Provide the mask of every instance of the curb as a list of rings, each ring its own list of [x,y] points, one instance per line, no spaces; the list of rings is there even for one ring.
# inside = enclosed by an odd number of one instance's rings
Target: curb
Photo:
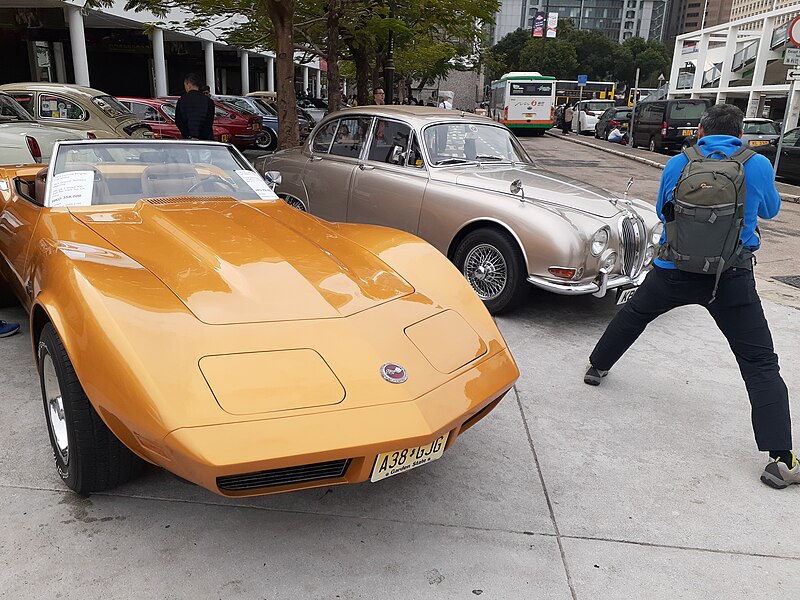
[[[665,165],[657,161],[633,155],[610,148],[606,148],[593,143],[567,136],[560,135],[547,131],[547,135],[573,143],[597,149],[603,152],[622,157],[650,166],[663,170]],[[800,196],[783,193],[779,193],[781,201],[800,204]]]

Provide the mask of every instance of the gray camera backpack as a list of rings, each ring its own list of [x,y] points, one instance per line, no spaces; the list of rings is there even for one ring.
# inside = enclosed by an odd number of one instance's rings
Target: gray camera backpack
[[[721,274],[727,269],[741,264],[744,258],[741,234],[743,228],[746,195],[744,163],[756,154],[748,148],[741,147],[729,157],[719,150],[705,158],[694,145],[683,150],[688,160],[674,189],[672,199],[662,210],[666,221],[666,243],[659,254],[662,259],[672,261],[679,270],[695,273],[715,274],[716,278],[710,302],[714,301]],[[721,155],[722,159],[712,158],[715,154]]]

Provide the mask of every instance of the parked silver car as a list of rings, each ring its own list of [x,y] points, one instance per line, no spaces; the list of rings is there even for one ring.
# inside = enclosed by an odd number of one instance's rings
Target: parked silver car
[[[51,155],[54,144],[58,141],[83,139],[77,132],[61,128],[45,126],[35,122],[30,114],[10,96],[0,92],[0,165],[7,165],[48,163]]]
[[[257,159],[256,166],[276,188],[276,192],[291,205],[331,221],[346,221],[388,226],[411,232],[430,242],[453,261],[493,313],[508,310],[523,300],[530,284],[555,293],[604,295],[610,289],[619,288],[621,301],[627,299],[644,278],[656,251],[662,228],[652,206],[642,201],[619,198],[597,187],[538,169],[508,129],[488,119],[456,111],[425,107],[375,106],[349,109],[327,116],[303,146]]]

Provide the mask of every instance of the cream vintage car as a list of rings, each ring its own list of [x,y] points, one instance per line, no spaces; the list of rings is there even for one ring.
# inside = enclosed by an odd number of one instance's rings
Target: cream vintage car
[[[642,201],[618,197],[598,187],[539,169],[507,128],[486,118],[463,112],[426,107],[374,106],[348,109],[332,114],[320,123],[303,146],[256,159],[256,167],[275,187],[276,193],[293,206],[329,220],[383,225],[405,230],[428,241],[453,261],[493,314],[508,310],[524,300],[530,284],[561,295],[604,294],[616,288],[619,302],[627,300],[643,280],[655,256],[662,227],[652,206]]]
[[[95,89],[78,85],[44,82],[24,82],[0,85],[0,90],[9,94],[29,112],[37,122],[50,126],[56,126],[76,131],[89,138],[153,138],[151,127],[143,122],[112,96]]]

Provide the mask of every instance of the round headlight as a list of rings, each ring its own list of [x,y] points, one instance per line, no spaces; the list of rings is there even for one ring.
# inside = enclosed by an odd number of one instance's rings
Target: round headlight
[[[652,232],[651,243],[654,245],[659,245],[663,232],[664,228],[664,224],[660,221],[654,227]]]
[[[611,272],[616,264],[617,259],[617,255],[615,252],[611,252],[605,259],[601,266],[601,270],[607,273]]]
[[[591,246],[591,253],[596,256],[603,252],[607,247],[609,239],[609,232],[607,228],[602,228],[593,235]]]

